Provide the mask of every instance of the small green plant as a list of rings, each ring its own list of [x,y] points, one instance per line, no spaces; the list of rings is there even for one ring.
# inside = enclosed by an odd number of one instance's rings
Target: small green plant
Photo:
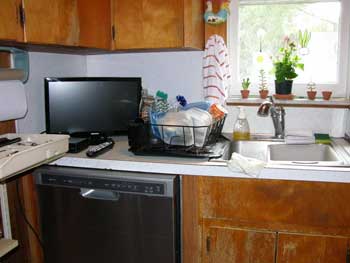
[[[261,69],[259,72],[259,81],[260,81],[259,85],[259,89],[262,90],[266,90],[268,89],[267,85],[266,74],[264,69]]]
[[[307,89],[310,91],[314,91],[316,88],[316,84],[313,82],[309,82],[307,85]]]
[[[298,35],[298,39],[300,47],[301,48],[307,48],[308,45],[311,39],[311,32],[308,32],[308,30],[306,30],[303,32],[300,30],[299,29]]]
[[[248,90],[251,83],[250,84],[250,80],[248,77],[247,79],[243,79],[242,82],[242,86],[243,90]]]

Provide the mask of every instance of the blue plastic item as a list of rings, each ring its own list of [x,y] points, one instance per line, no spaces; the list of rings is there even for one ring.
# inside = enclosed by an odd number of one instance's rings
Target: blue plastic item
[[[187,102],[184,96],[180,95],[179,95],[177,96],[176,97],[176,98],[180,105],[184,107],[187,105]]]
[[[208,111],[211,105],[211,103],[206,101],[199,101],[201,102],[196,102],[187,104],[187,105],[182,108],[183,110],[187,110],[193,108],[198,108],[203,110]]]
[[[151,110],[149,111],[150,123],[154,125],[151,126],[152,132],[152,134],[157,138],[161,138],[161,137],[158,125],[157,127],[156,125],[158,124],[158,119],[159,119],[165,116],[166,113],[162,112],[154,112]]]
[[[22,80],[20,80],[24,83],[26,83],[28,81],[29,75],[29,57],[28,52],[23,50],[11,47],[0,47],[0,51],[3,51],[10,52],[12,56],[13,60],[13,69],[16,69],[21,70],[24,72],[24,76]]]

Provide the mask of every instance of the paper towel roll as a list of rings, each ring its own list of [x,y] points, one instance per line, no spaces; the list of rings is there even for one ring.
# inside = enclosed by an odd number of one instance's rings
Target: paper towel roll
[[[21,81],[15,80],[10,80],[6,81],[0,81],[0,121],[10,120],[17,119],[21,118],[25,116],[27,112],[27,103],[24,85]]]

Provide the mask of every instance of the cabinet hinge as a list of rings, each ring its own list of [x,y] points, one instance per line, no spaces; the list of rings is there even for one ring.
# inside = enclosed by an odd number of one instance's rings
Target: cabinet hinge
[[[115,40],[116,34],[116,30],[114,24],[112,27],[112,39]]]
[[[24,8],[22,4],[20,4],[19,7],[19,13],[20,23],[23,28],[25,24],[25,12]]]
[[[211,239],[209,235],[206,240],[206,249],[209,254],[210,251]]]
[[[346,261],[346,263],[350,263],[350,249],[348,248],[347,247]]]

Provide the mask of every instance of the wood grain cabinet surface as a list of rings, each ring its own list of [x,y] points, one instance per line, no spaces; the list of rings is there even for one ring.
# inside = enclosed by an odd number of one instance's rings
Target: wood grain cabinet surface
[[[208,263],[253,263],[257,262],[268,263],[275,263],[275,257],[276,233],[251,230],[217,227],[213,226],[208,229],[204,229],[205,242],[204,247],[206,248],[203,257],[203,262]]]
[[[348,242],[348,238],[344,237],[315,235],[299,234],[287,233],[278,233],[277,258],[276,262],[279,263],[347,263]]]
[[[349,239],[350,235],[350,184],[334,183],[249,179],[210,177],[197,177],[183,176],[183,225],[184,263],[224,263],[228,262],[253,263],[342,263],[350,262]]]
[[[40,44],[49,44],[87,47],[102,48],[109,49],[111,45],[111,39],[110,0],[34,0],[23,0],[23,4],[25,12],[25,41],[29,43]]]
[[[112,0],[113,4],[113,19],[114,41],[114,48],[118,50],[133,49],[161,49],[186,48],[203,49],[204,43],[204,27],[203,16],[204,1],[192,0],[141,0],[137,1],[121,0]]]
[[[142,0],[136,1],[121,0],[0,0],[0,41],[4,42],[9,41],[15,45],[30,48],[43,46],[42,51],[49,50],[56,46],[77,47],[108,50],[135,50],[200,49],[204,49],[204,41],[206,32],[203,17],[204,1],[192,0]],[[21,42],[26,43],[21,46]]]
[[[23,29],[21,25],[20,16],[20,12],[21,0],[1,0],[0,3],[0,39],[4,40],[15,41],[19,41],[19,42],[23,41]]]

